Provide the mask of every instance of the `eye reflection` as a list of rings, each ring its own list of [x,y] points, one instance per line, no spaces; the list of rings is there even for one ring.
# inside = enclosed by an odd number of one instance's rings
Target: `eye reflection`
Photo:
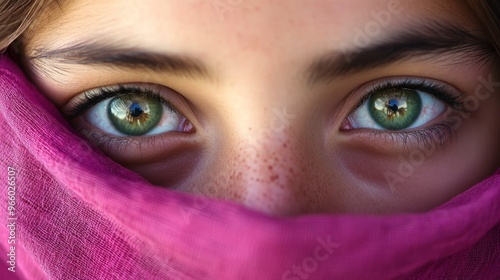
[[[122,133],[128,135],[133,135],[137,136],[146,134],[158,124],[163,114],[163,108],[160,102],[150,97],[143,97],[131,95],[127,95],[118,97],[111,100],[108,109],[108,115],[114,127]]]
[[[437,89],[436,87],[425,86],[426,90],[422,90],[396,86],[391,86],[390,83],[382,87],[377,87],[369,94],[364,99],[361,106],[348,116],[343,126],[343,130],[348,130],[366,128],[378,130],[402,131],[423,126],[440,116],[446,109],[448,105],[440,100],[445,100],[454,99],[451,94]],[[451,101],[449,107],[454,105]]]
[[[390,90],[377,93],[371,96],[367,102],[368,104],[370,114],[373,120],[383,128],[391,130],[399,130],[407,128],[415,122],[419,116],[422,110],[422,102],[420,96],[416,90],[401,89],[403,90]]]
[[[179,113],[169,100],[166,100],[163,95],[158,91],[151,89],[134,86],[121,86],[116,86],[100,88],[86,92],[74,101],[71,107],[73,111],[77,112],[74,117],[82,114],[83,118],[75,121],[80,122],[86,122],[103,132],[110,135],[125,137],[130,136],[147,136],[160,134],[168,132],[192,132],[194,129],[193,125],[183,116]]]

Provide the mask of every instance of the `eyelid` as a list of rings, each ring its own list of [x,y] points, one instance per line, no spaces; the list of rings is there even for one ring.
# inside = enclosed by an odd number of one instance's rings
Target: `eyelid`
[[[161,103],[168,109],[175,113],[179,114],[180,116],[185,117],[178,109],[180,105],[182,97],[177,97],[178,93],[166,87],[153,84],[146,84],[132,83],[130,84],[120,84],[93,88],[77,95],[63,108],[63,114],[68,118],[72,119],[81,115],[97,104],[111,98],[124,94],[135,94],[143,96],[149,96],[154,98],[158,98]]]
[[[403,88],[420,91],[426,93],[440,101],[448,106],[447,112],[454,111],[459,114],[469,112],[466,108],[464,100],[466,96],[465,92],[460,91],[455,87],[448,83],[429,78],[401,76],[393,76],[378,79],[365,83],[351,91],[351,92],[345,100],[338,114],[342,114],[343,118],[336,118],[337,123],[346,143],[363,143],[364,147],[374,147],[373,152],[391,154],[396,154],[405,149],[417,147],[425,147],[429,145],[435,144],[441,147],[454,137],[455,131],[453,122],[445,117],[443,113],[432,121],[428,125],[410,129],[397,131],[372,129],[371,128],[345,129],[349,117],[368,101],[370,97],[378,91]],[[358,104],[355,108],[352,104]]]
[[[377,92],[396,88],[418,90],[427,93],[455,109],[461,111],[465,111],[463,99],[464,99],[464,94],[452,86],[447,83],[428,78],[414,77],[403,77],[400,76],[396,77],[386,77],[371,81],[355,89],[348,99],[357,98],[360,100],[355,108],[351,110],[349,114],[351,114],[357,110],[365,104],[373,94]]]

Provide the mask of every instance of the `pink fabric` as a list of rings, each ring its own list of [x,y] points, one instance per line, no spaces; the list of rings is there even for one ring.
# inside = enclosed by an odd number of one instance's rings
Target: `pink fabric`
[[[2,192],[0,211],[3,224],[8,224],[7,174],[8,166],[16,168],[15,222],[16,276],[24,279],[312,279],[500,279],[500,173],[496,174],[444,205],[424,214],[405,214],[389,216],[372,216],[323,214],[289,218],[272,218],[230,203],[199,198],[153,186],[137,175],[115,163],[76,135],[54,106],[25,79],[21,71],[4,55],[0,60],[0,163]],[[9,228],[4,226],[0,228],[0,247],[4,260],[9,252]]]

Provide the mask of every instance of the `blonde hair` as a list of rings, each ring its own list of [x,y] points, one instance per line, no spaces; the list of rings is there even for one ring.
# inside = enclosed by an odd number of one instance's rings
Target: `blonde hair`
[[[24,32],[37,16],[39,16],[46,4],[53,1],[47,0],[0,0],[0,52],[4,51],[10,44]]]

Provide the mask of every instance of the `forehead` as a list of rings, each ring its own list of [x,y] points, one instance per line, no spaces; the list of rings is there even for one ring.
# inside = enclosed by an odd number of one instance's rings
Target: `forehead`
[[[431,0],[301,0],[145,0],[137,1],[109,0],[105,1],[89,0],[58,0],[24,35],[24,53],[29,57],[35,55],[39,49],[55,50],[82,43],[97,42],[125,48],[139,48],[148,52],[176,54],[191,57],[201,61],[228,85],[237,84],[253,86],[257,83],[289,84],[299,80],[306,67],[319,56],[329,53],[343,54],[359,47],[359,43],[366,45],[375,44],[402,30],[414,30],[415,26],[429,22],[445,20],[460,24],[467,22],[467,10],[460,7],[460,0],[435,1]],[[109,80],[102,81],[106,75],[94,73],[97,77],[79,79],[77,90],[91,85],[91,80],[109,84]],[[76,84],[71,76],[57,74],[56,80],[64,80]],[[127,72],[127,77],[134,80],[143,79],[137,77],[137,73]],[[42,80],[46,83],[54,84],[50,81]]]
[[[251,0],[173,0],[169,1],[153,0],[130,1],[114,0],[103,1],[87,0],[64,1],[58,6],[53,6],[47,14],[47,20],[37,28],[35,37],[46,42],[56,42],[60,44],[71,41],[101,37],[140,44],[149,48],[161,50],[167,47],[172,51],[189,50],[202,54],[205,49],[231,49],[261,51],[277,50],[276,56],[286,49],[304,50],[317,46],[335,49],[342,43],[349,44],[355,40],[358,31],[371,32],[371,36],[380,35],[406,22],[422,20],[424,16],[442,18],[457,15],[458,1],[404,0],[316,0],[312,1],[296,0],[287,1]]]

